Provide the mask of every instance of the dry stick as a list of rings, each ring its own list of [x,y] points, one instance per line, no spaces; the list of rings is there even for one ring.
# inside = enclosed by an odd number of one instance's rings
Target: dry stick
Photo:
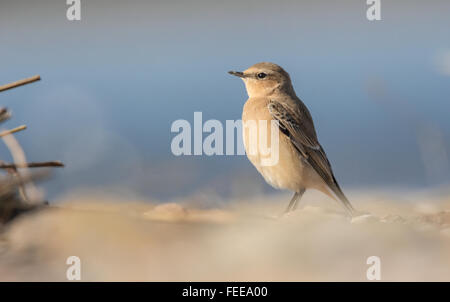
[[[0,169],[9,169],[24,168],[28,168],[47,167],[64,167],[63,163],[59,161],[51,161],[47,162],[35,162],[20,164],[0,163]]]
[[[1,86],[0,87],[0,92],[15,88],[20,86],[32,83],[41,79],[39,75],[37,75],[32,77],[18,81],[8,84]]]
[[[2,131],[4,132],[0,132],[0,137],[1,137],[11,134],[21,131],[26,129],[27,127],[26,125],[22,125],[22,126],[17,127],[13,129]]]

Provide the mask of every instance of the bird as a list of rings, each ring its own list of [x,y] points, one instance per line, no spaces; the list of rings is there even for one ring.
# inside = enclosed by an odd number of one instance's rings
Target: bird
[[[261,162],[265,156],[254,145],[256,141],[251,139],[249,131],[244,126],[243,137],[245,150],[248,158],[258,171],[270,185],[278,189],[285,189],[295,192],[284,212],[285,214],[296,210],[300,200],[307,189],[315,189],[324,193],[335,200],[339,200],[349,215],[353,217],[356,211],[341,189],[334,175],[331,165],[323,148],[318,140],[312,117],[307,107],[295,93],[290,76],[283,68],[276,64],[268,62],[263,62],[253,65],[244,71],[229,71],[229,74],[242,78],[249,98],[244,105],[242,115],[242,121],[244,125],[250,121],[276,121],[278,129],[278,149],[279,155],[277,164],[265,165]],[[251,148],[257,152],[250,152]],[[266,140],[271,141],[269,136]]]

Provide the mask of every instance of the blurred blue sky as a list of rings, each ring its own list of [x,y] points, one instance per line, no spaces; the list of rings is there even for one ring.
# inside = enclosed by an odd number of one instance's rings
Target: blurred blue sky
[[[309,107],[314,119],[319,138],[331,161],[338,179],[344,187],[425,187],[448,183],[450,179],[448,156],[450,149],[450,77],[445,68],[450,56],[450,1],[382,1],[382,21],[367,22],[365,1],[354,0],[336,1],[142,1],[82,0],[82,22],[67,22],[65,0],[2,0],[0,4],[0,83],[6,83],[39,73],[44,81],[0,94],[1,104],[13,109],[14,117],[4,126],[11,127],[26,123],[30,129],[16,135],[26,151],[29,161],[62,159],[68,167],[56,172],[56,177],[45,186],[51,197],[79,188],[100,187],[106,190],[128,190],[137,194],[164,199],[203,192],[216,192],[221,195],[257,193],[268,188],[244,156],[175,157],[170,153],[171,123],[177,119],[193,120],[193,111],[203,111],[203,119],[233,120],[240,119],[242,107],[247,97],[242,83],[226,73],[230,69],[241,70],[259,61],[271,61],[282,66],[291,74],[297,94]],[[9,160],[7,149],[2,146],[0,156]]]

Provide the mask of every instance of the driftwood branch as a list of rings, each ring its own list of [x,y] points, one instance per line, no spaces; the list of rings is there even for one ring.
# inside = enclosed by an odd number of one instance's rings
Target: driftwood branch
[[[10,169],[25,168],[29,168],[48,167],[64,167],[63,163],[59,161],[50,161],[48,162],[33,162],[21,164],[4,163],[0,163],[0,169]]]
[[[22,125],[22,126],[17,127],[13,129],[7,130],[0,132],[0,137],[1,137],[18,132],[26,129],[27,127],[26,125]]]
[[[8,84],[1,86],[0,87],[0,92],[15,88],[21,86],[35,82],[40,80],[41,79],[39,75],[38,75],[25,79],[21,80]]]
[[[42,196],[34,186],[33,181],[42,179],[49,176],[49,171],[46,169],[37,173],[30,173],[27,168],[54,167],[64,167],[63,163],[59,161],[37,162],[27,162],[23,150],[12,134],[27,128],[26,124],[16,128],[0,132],[0,138],[4,141],[10,152],[14,161],[13,163],[6,163],[0,160],[0,170],[4,170],[7,174],[3,173],[0,174],[0,228],[5,224],[9,222],[20,214],[43,208],[47,203],[42,200]],[[5,85],[0,86],[0,92],[4,91],[35,82],[40,80],[40,75],[29,78]],[[0,123],[5,121],[11,117],[11,112],[6,108],[0,107]]]

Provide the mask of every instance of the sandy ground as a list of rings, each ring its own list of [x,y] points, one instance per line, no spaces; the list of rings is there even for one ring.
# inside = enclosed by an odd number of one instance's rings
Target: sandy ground
[[[142,200],[131,201],[103,195],[78,193],[61,199],[57,204],[49,209],[20,218],[4,230],[0,238],[0,281],[66,281],[67,259],[70,255],[81,258],[82,281],[350,281],[366,281],[366,272],[369,267],[366,261],[369,256],[378,256],[381,260],[381,280],[386,281],[450,281],[450,194],[442,194],[355,192],[348,193],[356,208],[370,214],[350,220],[335,202],[318,193],[306,192],[302,208],[284,217],[277,217],[288,203],[289,195],[277,195],[252,199],[217,202],[211,205],[190,200],[163,204]]]

